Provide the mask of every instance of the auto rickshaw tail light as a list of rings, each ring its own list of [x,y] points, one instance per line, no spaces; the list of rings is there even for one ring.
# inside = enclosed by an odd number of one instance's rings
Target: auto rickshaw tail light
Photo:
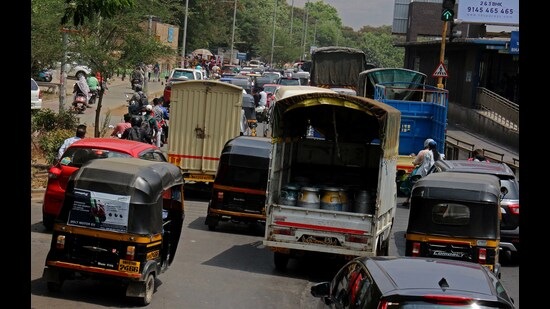
[[[420,254],[420,243],[418,242],[414,242],[412,245],[412,256],[419,256]]]
[[[218,191],[216,197],[217,195],[217,199],[219,202],[223,202],[224,192],[222,191]]]
[[[127,246],[126,254],[125,259],[128,260],[134,260],[135,252],[135,246]]]
[[[478,262],[482,264],[484,264],[486,263],[487,255],[487,249],[485,248],[479,248],[478,255]]]
[[[66,239],[65,235],[58,235],[56,239],[56,249],[60,249],[60,250],[64,249],[65,245],[65,239]]]

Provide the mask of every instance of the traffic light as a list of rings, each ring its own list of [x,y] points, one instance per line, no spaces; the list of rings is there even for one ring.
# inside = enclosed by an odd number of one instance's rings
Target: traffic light
[[[451,21],[450,26],[449,40],[451,43],[454,39],[462,37],[462,31],[456,29],[456,26],[458,26],[458,24],[455,20]]]
[[[441,21],[452,21],[454,18],[454,8],[456,0],[443,0],[442,5]]]

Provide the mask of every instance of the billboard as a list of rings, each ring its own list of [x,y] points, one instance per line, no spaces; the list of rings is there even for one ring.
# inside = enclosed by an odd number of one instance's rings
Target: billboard
[[[493,25],[500,25],[519,26],[519,0],[494,0],[490,1],[476,0],[460,0],[458,3],[458,10],[457,19],[467,23],[479,23]]]

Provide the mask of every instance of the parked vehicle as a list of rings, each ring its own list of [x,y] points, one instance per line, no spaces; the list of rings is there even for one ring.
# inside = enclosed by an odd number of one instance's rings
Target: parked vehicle
[[[195,183],[194,188],[199,190],[203,189],[209,192],[212,186],[224,144],[229,140],[240,135],[243,91],[240,87],[216,80],[192,80],[181,83],[172,84],[172,100],[170,110],[170,129],[168,133],[168,161],[181,168],[186,183]]]
[[[162,151],[155,146],[150,144],[128,140],[108,138],[86,138],[77,141],[70,145],[62,156],[60,160],[50,167],[48,173],[48,180],[44,196],[42,208],[43,224],[49,231],[53,228],[54,220],[58,215],[62,205],[69,177],[84,164],[93,159],[102,159],[114,157],[132,157],[154,161],[166,162],[167,160]]]
[[[308,86],[281,86],[277,92],[277,97],[272,113],[272,151],[270,162],[266,203],[266,230],[263,244],[274,252],[274,261],[276,269],[285,270],[289,258],[309,254],[326,254],[343,257],[387,255],[396,205],[395,178],[400,112],[391,106],[370,99],[339,94],[328,89]]]
[[[85,77],[91,74],[91,70],[88,66],[75,62],[71,62],[73,63],[67,63],[66,66],[67,77],[69,77],[74,78],[78,80],[81,76]]]
[[[299,78],[285,77],[280,77],[277,81],[276,83],[280,85],[291,85],[298,86],[302,85],[300,80]]]
[[[36,82],[32,77],[31,79],[31,110],[36,109],[41,109],[42,105],[42,100],[43,94],[41,90]]]
[[[501,188],[498,178],[494,175],[467,173],[440,172],[431,174],[419,179],[413,187],[411,194],[411,203],[407,228],[405,237],[406,241],[405,256],[435,257],[476,262],[488,268],[500,278],[499,246],[500,242],[500,234],[499,223],[501,214],[500,209],[501,194],[506,195],[507,188]]]
[[[443,160],[436,161],[429,173],[444,172],[474,173],[495,175],[499,178],[501,186],[507,188],[507,194],[502,197],[500,203],[501,210],[500,233],[500,246],[501,252],[508,261],[512,261],[516,260],[520,253],[520,230],[519,225],[520,221],[519,217],[520,213],[519,184],[512,169],[506,163],[488,162],[481,162],[465,160]]]
[[[462,308],[475,309],[504,308],[511,309],[515,308],[513,300],[497,277],[485,268],[475,263],[434,258],[392,257],[361,257],[353,260],[341,267],[331,282],[324,282],[318,283],[311,287],[311,294],[321,300],[317,308],[358,308],[399,309],[414,308],[421,309]]]
[[[202,71],[196,69],[180,68],[175,68],[169,73],[171,75],[165,76],[166,82],[163,94],[163,98],[165,106],[169,107],[171,100],[171,91],[173,83],[180,82],[190,80],[201,80],[206,79]]]
[[[401,111],[401,126],[399,140],[398,174],[397,181],[398,189],[401,182],[405,181],[414,168],[412,155],[424,148],[423,143],[428,138],[435,140],[439,153],[444,154],[445,148],[448,102],[448,91],[425,84],[427,76],[423,73],[412,70],[400,68],[376,68],[363,71],[359,74],[357,95],[372,98],[378,101],[383,102],[396,108]]]
[[[239,223],[248,223],[265,222],[265,199],[268,175],[269,155],[271,151],[271,139],[262,137],[239,136],[226,142],[223,148],[213,185],[211,196],[209,201],[205,223],[211,231],[215,230],[220,221],[229,221]]]
[[[51,82],[53,78],[53,73],[51,69],[42,69],[37,73],[36,77],[35,77],[37,81]]]
[[[83,166],[69,178],[66,194],[60,214],[56,220],[51,238],[51,246],[46,258],[43,278],[50,292],[59,292],[65,280],[90,279],[119,282],[126,288],[125,296],[137,299],[142,306],[150,304],[157,286],[155,280],[163,273],[167,271],[174,260],[182,230],[184,215],[183,180],[180,170],[175,166],[166,162],[156,162],[131,158],[109,158],[102,160],[93,160]]]

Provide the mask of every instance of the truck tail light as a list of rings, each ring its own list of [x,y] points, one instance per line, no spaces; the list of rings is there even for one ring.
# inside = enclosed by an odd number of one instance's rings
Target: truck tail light
[[[223,202],[224,192],[222,191],[218,191],[216,195],[218,203],[219,202]]]
[[[346,235],[345,238],[346,242],[360,243],[367,244],[370,237],[358,235]]]
[[[282,235],[294,236],[294,231],[290,228],[275,227],[274,229],[273,227],[273,234]]]

